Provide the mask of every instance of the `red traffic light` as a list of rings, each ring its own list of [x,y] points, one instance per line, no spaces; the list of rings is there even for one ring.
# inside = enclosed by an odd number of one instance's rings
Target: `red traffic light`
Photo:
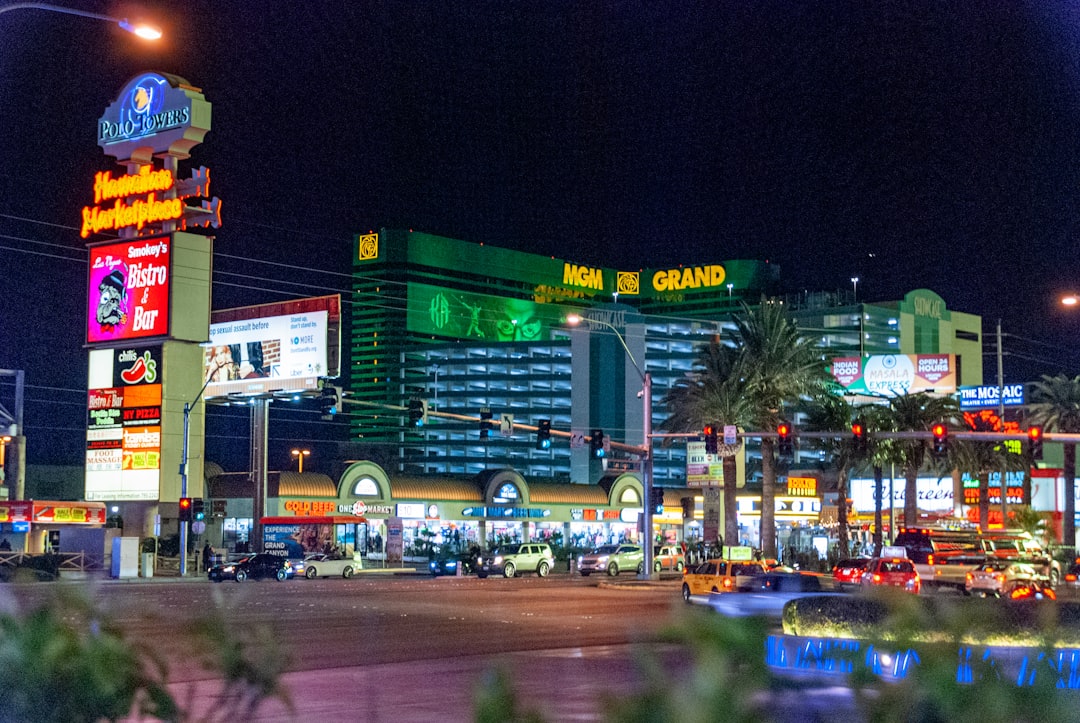
[[[787,422],[782,422],[778,425],[777,430],[778,436],[781,438],[786,438],[790,436],[791,432],[791,427]]]
[[[708,436],[717,434],[716,429],[713,425],[705,425],[703,431],[704,435]]]
[[[856,438],[860,438],[864,436],[865,430],[864,425],[860,422],[854,422],[851,427],[852,433]]]
[[[937,423],[932,426],[931,430],[934,437],[939,439],[945,437],[947,434],[947,427],[941,423]]]
[[[1032,441],[1037,441],[1041,440],[1043,433],[1043,429],[1039,426],[1030,426],[1027,432],[1029,439]]]
[[[178,501],[178,519],[182,522],[188,522],[192,520],[192,498],[186,497],[181,497]]]
[[[184,497],[179,499],[179,506],[181,510],[190,509],[192,505],[192,499],[190,498]]]

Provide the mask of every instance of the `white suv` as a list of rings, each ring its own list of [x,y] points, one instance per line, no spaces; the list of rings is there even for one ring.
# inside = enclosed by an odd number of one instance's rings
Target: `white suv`
[[[479,578],[485,578],[490,574],[501,574],[507,578],[514,577],[523,572],[533,572],[542,577],[547,576],[554,565],[554,557],[550,546],[545,543],[524,543],[500,546],[492,552],[484,555],[478,573]]]

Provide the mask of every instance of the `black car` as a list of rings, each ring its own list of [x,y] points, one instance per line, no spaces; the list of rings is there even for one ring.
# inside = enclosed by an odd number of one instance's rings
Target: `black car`
[[[465,553],[443,556],[429,561],[429,572],[434,576],[445,576],[470,575],[476,572],[477,566],[477,561],[475,557]]]
[[[240,582],[250,579],[258,579],[271,578],[283,582],[292,576],[291,565],[287,558],[277,555],[261,553],[241,558],[233,562],[229,562],[213,566],[208,572],[208,576],[211,581],[219,582],[226,579],[230,579]]]

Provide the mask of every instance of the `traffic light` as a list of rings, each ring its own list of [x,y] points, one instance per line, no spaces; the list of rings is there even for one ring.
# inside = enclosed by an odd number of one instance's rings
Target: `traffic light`
[[[1043,429],[1039,426],[1031,426],[1028,430],[1028,451],[1031,459],[1035,461],[1039,461],[1043,459]]]
[[[205,501],[201,498],[193,498],[191,501],[191,519],[194,521],[205,521]]]
[[[480,412],[480,439],[485,439],[489,438],[492,415],[490,408],[483,408]]]
[[[662,513],[664,506],[664,488],[653,486],[650,491],[650,503],[654,513]]]
[[[718,454],[718,442],[717,427],[714,425],[705,425],[704,432],[705,450],[707,454],[714,455]]]
[[[603,430],[595,429],[591,431],[590,440],[590,452],[592,457],[597,458],[603,458],[605,455],[604,435]]]
[[[181,497],[178,501],[178,508],[179,512],[178,517],[179,521],[184,522],[190,522],[192,518],[192,498],[186,497]]]
[[[853,450],[856,457],[862,457],[866,455],[868,448],[865,423],[860,418],[853,421],[851,429],[853,438]]]
[[[410,426],[415,427],[421,427],[428,421],[428,406],[426,401],[417,398],[409,399],[408,405],[409,421]]]
[[[778,425],[777,429],[778,439],[778,453],[782,456],[789,457],[794,455],[792,435],[792,427],[787,421],[781,421]]]
[[[540,419],[537,424],[537,432],[536,449],[541,450],[551,449],[551,420],[545,419]]]
[[[338,412],[340,407],[341,391],[340,387],[330,386],[325,386],[319,399],[321,414],[323,420],[331,420]]]
[[[942,456],[947,453],[948,445],[948,430],[945,424],[941,423],[935,423],[931,429],[933,437],[933,454],[937,456]]]

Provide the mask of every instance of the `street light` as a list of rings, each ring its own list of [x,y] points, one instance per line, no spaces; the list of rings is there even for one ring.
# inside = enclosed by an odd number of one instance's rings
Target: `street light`
[[[310,450],[304,449],[293,449],[290,454],[298,459],[298,472],[303,474],[304,458],[311,454]]]
[[[851,277],[851,281],[853,285],[853,298],[857,303],[857,285],[859,281],[859,277]]]
[[[115,24],[122,29],[145,40],[158,40],[163,36],[160,27],[139,21],[133,22],[125,18],[116,18],[111,16],[74,9],[45,3],[27,2],[22,2],[0,7],[0,14],[13,10],[32,9],[48,11],[100,20]]]
[[[638,450],[641,460],[643,492],[642,508],[643,534],[644,570],[638,577],[642,579],[655,579],[652,532],[653,526],[652,494],[653,486],[653,460],[651,452],[652,422],[651,400],[652,394],[652,375],[639,366],[621,333],[613,324],[597,319],[587,319],[590,323],[604,326],[612,330],[642,381],[642,388],[639,394],[643,405],[643,443]],[[575,326],[584,320],[579,314],[571,314],[566,317],[567,324]]]

